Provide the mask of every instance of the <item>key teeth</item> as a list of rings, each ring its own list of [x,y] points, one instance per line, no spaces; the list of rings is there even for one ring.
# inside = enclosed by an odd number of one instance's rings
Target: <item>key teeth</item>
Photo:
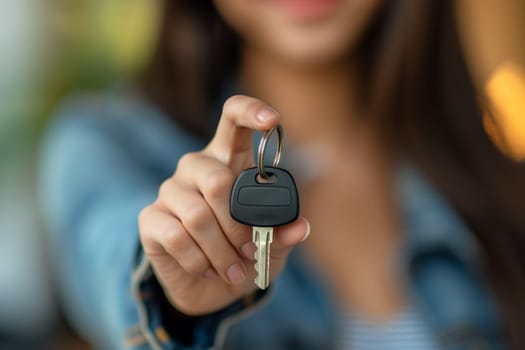
[[[257,252],[259,249],[256,244],[256,251],[254,253],[254,257],[256,262],[254,264],[254,268],[257,273],[258,274],[259,274],[257,259]],[[255,281],[257,285],[257,277],[255,280]]]
[[[254,227],[253,236],[253,242],[255,243],[256,249],[254,253],[254,257],[255,261],[254,268],[257,274],[257,275],[254,279],[255,284],[259,289],[263,290],[269,287],[268,275],[261,275],[261,271],[262,272],[266,271],[263,269],[269,269],[267,260],[265,265],[261,265],[259,270],[260,260],[269,258],[269,247],[272,242],[272,233],[271,229]],[[261,236],[263,237],[264,241],[261,240]]]

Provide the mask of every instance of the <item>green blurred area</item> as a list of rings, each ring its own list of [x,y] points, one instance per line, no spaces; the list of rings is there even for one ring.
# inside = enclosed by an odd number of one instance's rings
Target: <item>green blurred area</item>
[[[162,8],[160,0],[3,0],[0,15],[0,278],[3,282],[0,288],[0,348],[31,348],[36,343],[41,348],[77,348],[67,345],[63,347],[53,345],[57,338],[49,334],[61,333],[57,315],[57,303],[52,284],[52,274],[48,271],[44,249],[45,237],[39,215],[36,180],[40,135],[61,98],[74,90],[101,89],[111,84],[133,79],[145,65],[156,41]]]
[[[52,71],[56,83],[60,82],[68,87],[79,86],[93,86],[97,87],[113,80],[131,75],[138,71],[147,58],[157,33],[160,11],[160,2],[153,0],[54,0],[48,10],[48,16],[51,32],[53,36],[52,44],[54,48]]]
[[[148,59],[157,34],[161,7],[158,0],[5,0],[0,19],[0,50],[5,53],[0,59],[0,139],[1,159],[6,159],[14,148],[28,143],[21,140],[33,139],[55,104],[62,96],[72,90],[101,88],[115,81],[128,79],[138,73]]]

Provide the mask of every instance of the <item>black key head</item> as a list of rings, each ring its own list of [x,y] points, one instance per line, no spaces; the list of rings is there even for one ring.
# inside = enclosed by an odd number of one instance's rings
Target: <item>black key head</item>
[[[295,221],[298,217],[299,213],[299,198],[297,188],[294,180],[290,173],[282,168],[270,167],[264,167],[265,173],[269,175],[270,179],[268,182],[258,180],[259,176],[257,167],[246,169],[237,178],[232,189],[230,200],[230,214],[236,221],[250,226],[271,227],[282,225]]]

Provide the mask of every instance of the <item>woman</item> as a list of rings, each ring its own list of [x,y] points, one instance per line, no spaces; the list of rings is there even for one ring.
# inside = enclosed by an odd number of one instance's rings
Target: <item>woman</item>
[[[66,104],[50,132],[43,165],[43,190],[68,308],[77,328],[102,348],[131,347],[161,349],[196,349],[214,347],[230,349],[293,349],[364,348],[471,349],[525,346],[525,338],[520,330],[525,318],[524,218],[521,212],[525,173],[523,166],[506,159],[488,139],[482,126],[482,111],[459,46],[450,1],[286,0],[264,1],[218,0],[214,2],[167,1],[166,21],[157,52],[141,84],[144,99],[130,93],[112,93],[94,98],[78,98]],[[251,228],[232,221],[228,210],[229,192],[238,173],[253,164],[252,132],[268,130],[281,122],[288,139],[284,161],[298,181],[302,210],[299,220],[275,229],[271,261],[271,287],[265,292],[255,288]]]

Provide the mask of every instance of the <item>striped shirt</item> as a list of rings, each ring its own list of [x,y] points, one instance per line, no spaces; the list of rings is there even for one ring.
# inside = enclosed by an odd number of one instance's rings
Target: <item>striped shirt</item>
[[[415,309],[411,308],[400,313],[393,319],[385,323],[378,323],[366,320],[353,313],[347,315],[341,324],[339,349],[344,350],[409,350],[413,349],[422,350],[435,350],[439,349],[434,339],[430,330],[421,315]]]

